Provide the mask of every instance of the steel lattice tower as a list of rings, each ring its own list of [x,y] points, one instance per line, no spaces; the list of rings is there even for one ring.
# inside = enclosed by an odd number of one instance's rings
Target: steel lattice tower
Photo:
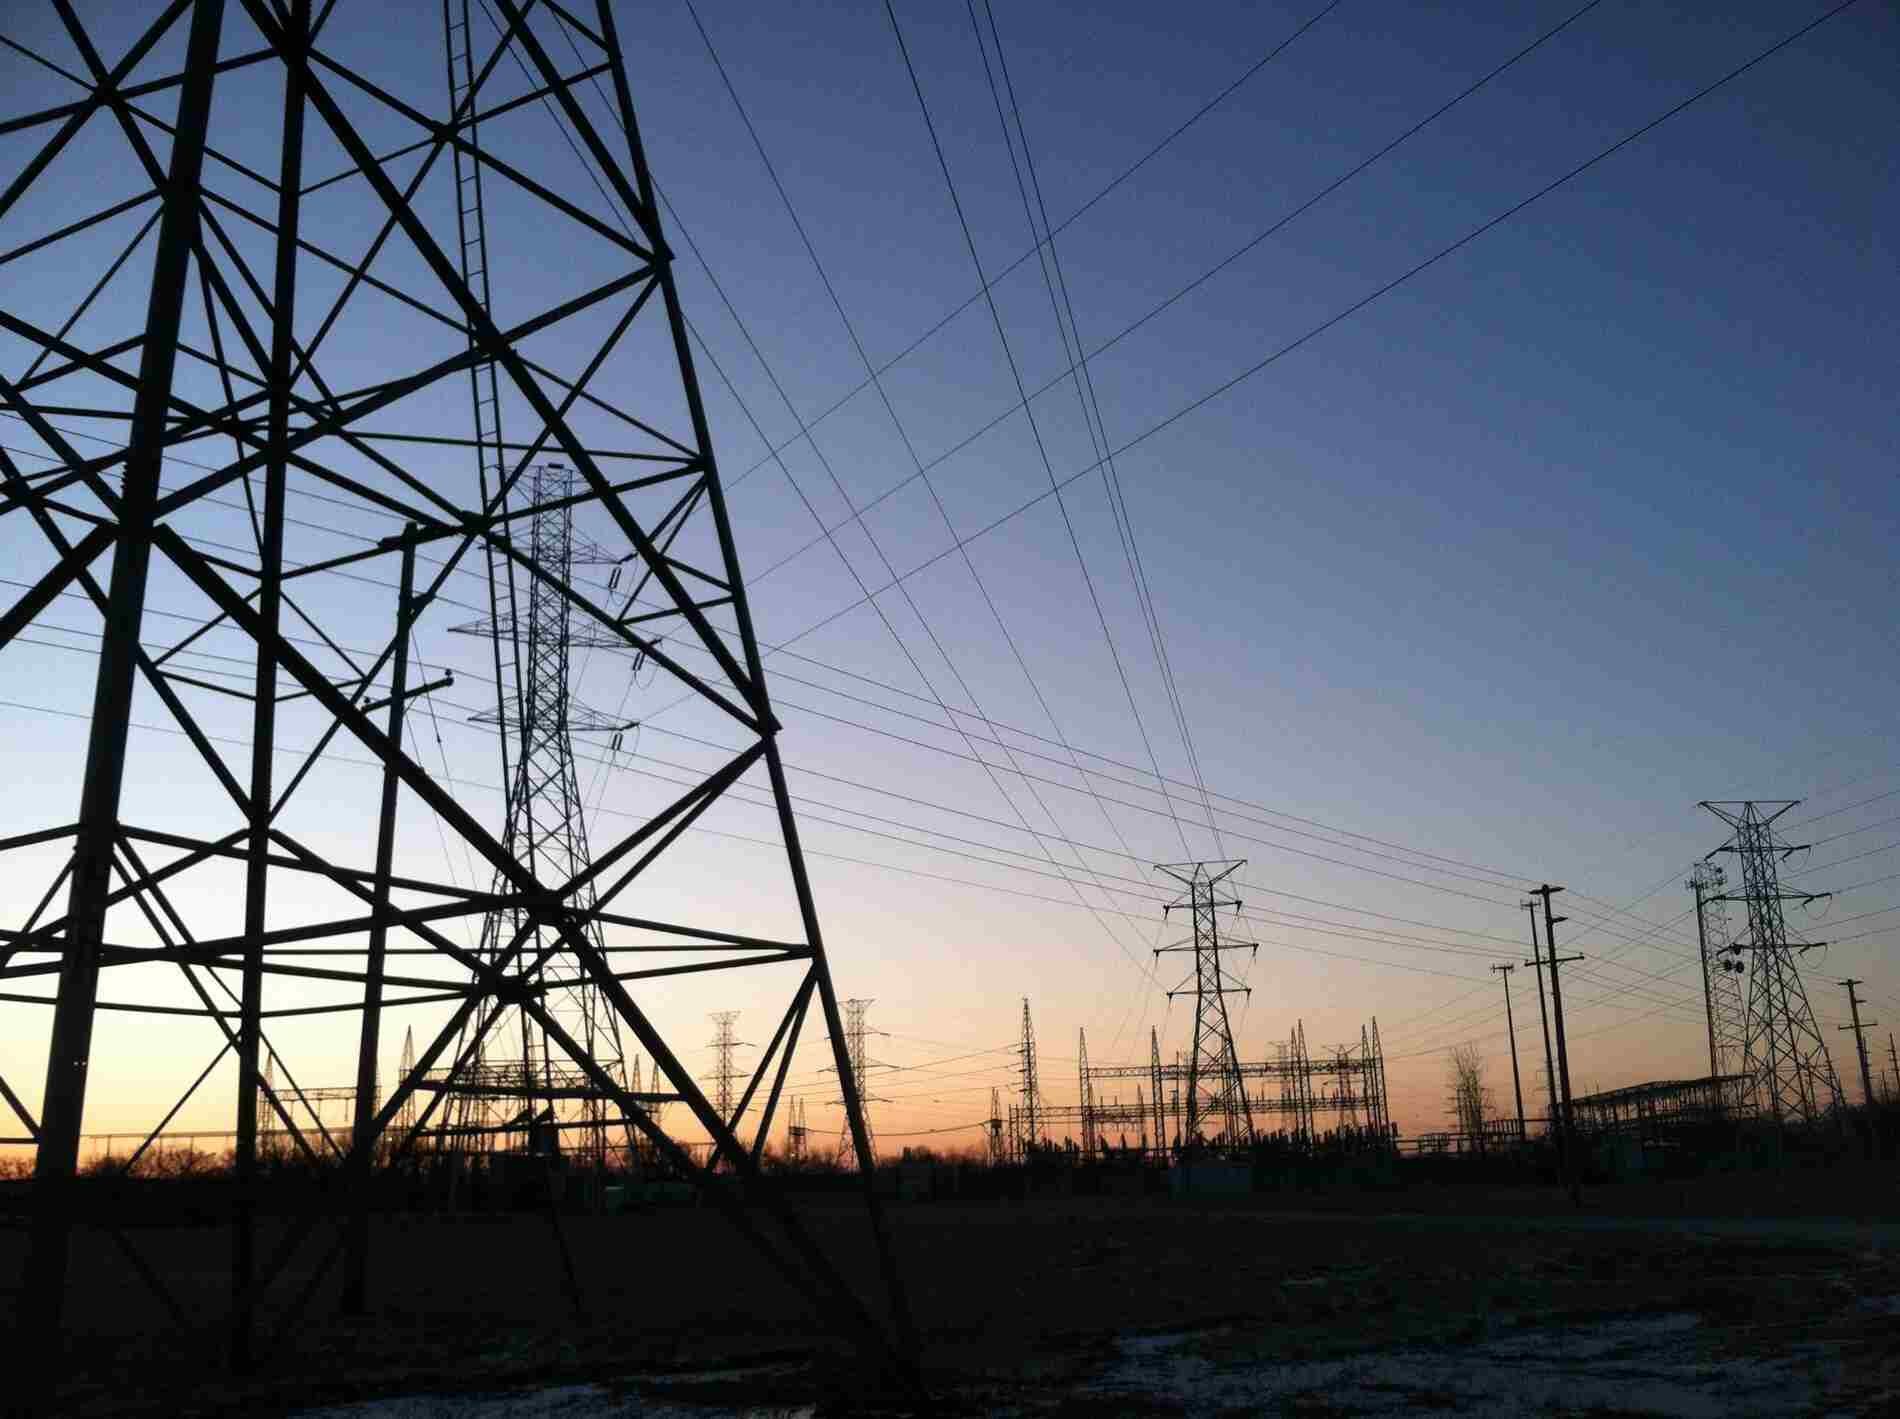
[[[1255,943],[1219,939],[1218,908],[1242,906],[1238,898],[1218,896],[1216,887],[1245,863],[1241,861],[1161,865],[1158,869],[1187,888],[1186,895],[1166,906],[1165,913],[1184,908],[1191,914],[1192,936],[1154,953],[1192,951],[1194,960],[1191,982],[1167,993],[1171,996],[1192,995],[1195,1001],[1194,1037],[1187,1068],[1183,1144],[1201,1140],[1207,1121],[1217,1122],[1221,1139],[1231,1146],[1252,1144],[1254,1136],[1252,1113],[1242,1078],[1225,997],[1230,994],[1250,992],[1231,978],[1220,961],[1223,950],[1258,951]]]
[[[574,732],[619,733],[634,724],[614,721],[577,703],[571,692],[570,652],[576,643],[603,645],[606,639],[574,624],[571,604],[561,589],[573,583],[575,567],[620,562],[573,530],[578,478],[560,463],[542,462],[528,469],[524,511],[530,563],[556,575],[527,579],[525,616],[511,611],[455,629],[509,646],[493,709],[472,718],[500,731],[503,766],[512,765],[502,843],[514,860],[544,880],[584,882],[573,903],[594,947],[605,949],[601,925],[594,916],[587,823],[575,760]],[[431,1136],[438,1146],[465,1152],[515,1151],[547,1155],[565,1153],[602,1167],[609,1160],[610,1132],[617,1131],[631,1151],[631,1126],[608,1127],[619,1111],[528,1011],[498,1000],[464,1027],[468,1061],[451,1081],[446,1068],[425,1079],[423,1089],[448,1094],[448,1122]],[[617,1017],[551,925],[534,921],[519,907],[493,911],[484,921],[478,956],[492,965],[520,938],[539,959],[547,1012],[614,1080],[620,1091],[631,1091]],[[491,605],[518,603],[524,593],[503,577],[490,585]],[[475,400],[477,442],[487,444],[495,417]],[[577,1131],[578,1147],[562,1135]]]
[[[1798,801],[1705,801],[1700,805],[1733,828],[1733,837],[1717,851],[1735,853],[1743,887],[1713,900],[1744,902],[1748,916],[1747,932],[1731,946],[1749,954],[1749,985],[1742,1068],[1751,1077],[1757,1105],[1777,1121],[1813,1122],[1841,1105],[1840,1089],[1825,1039],[1818,1030],[1797,964],[1798,955],[1821,944],[1790,940],[1784,917],[1784,904],[1818,901],[1820,894],[1784,891],[1779,883],[1778,864],[1801,846],[1785,843],[1774,830],[1775,820],[1797,805]]]
[[[1727,879],[1723,868],[1704,860],[1695,864],[1685,885],[1691,890],[1697,910],[1699,955],[1702,965],[1711,1075],[1720,1076],[1743,1072],[1746,1048],[1748,1010],[1742,981],[1746,971],[1741,948],[1730,940],[1724,890]]]
[[[14,1204],[32,1229],[19,1305],[24,1350],[57,1361],[73,1227],[109,1223],[74,1179],[94,1063],[126,1067],[125,1003],[159,1003],[181,1079],[229,1053],[236,1075],[196,1094],[230,1099],[235,1133],[230,1285],[170,1313],[229,1312],[233,1357],[249,1360],[259,1307],[292,1309],[283,1274],[334,1223],[350,1307],[365,1294],[371,1158],[410,1151],[500,1059],[580,1081],[566,1105],[626,1123],[661,1164],[696,1182],[770,1265],[885,1369],[908,1374],[914,1347],[874,1188],[858,1081],[785,780],[779,733],[613,8],[492,0],[492,35],[449,17],[452,98],[385,61],[393,43],[435,44],[434,15],[346,0],[178,0],[94,31],[66,4],[47,33],[65,59],[0,90],[0,257],[9,281],[0,323],[0,409],[12,418],[0,465],[0,538],[21,593],[0,610],[1,673],[32,674],[21,634],[54,608],[95,637],[89,713],[60,768],[78,788],[72,811],[8,826],[0,840],[10,892],[0,978],[36,978],[47,1005],[8,1005],[10,1034],[47,1042],[33,1190]],[[563,674],[505,665],[524,639],[553,655],[586,643],[652,667],[728,751],[675,790],[622,792],[611,835],[522,838],[515,809],[573,793],[543,751],[577,723]],[[655,1108],[673,1101],[743,1176],[754,1175],[796,1048],[814,1008],[858,1159],[881,1288],[850,1279],[778,1196],[746,1208],[656,1122]],[[735,1113],[761,1098],[756,1136],[737,1138],[667,1038],[687,1025],[671,994],[705,973],[740,968],[784,1008]],[[495,700],[504,773],[485,784],[416,731],[453,682],[418,651],[448,640],[468,572],[495,590],[476,701]],[[782,847],[744,867],[745,909],[660,889],[690,858],[688,832],[741,783],[774,811]],[[334,1160],[344,1183],[263,1256],[256,1227],[260,1115],[307,1161]],[[356,1060],[353,1126],[340,1137],[299,1126],[300,1084],[341,1056]],[[582,579],[572,553],[583,525],[627,549],[626,584]],[[379,1091],[384,1014],[415,1022],[414,1064]],[[322,1017],[350,1028],[336,1054],[298,1059],[286,1019]],[[647,1056],[648,1091],[630,1090],[620,1041]],[[569,622],[560,635],[537,631],[534,588]]]
[[[731,1120],[736,1084],[740,1074],[734,1063],[734,1051],[745,1043],[736,1038],[734,1027],[739,1011],[723,1011],[712,1014],[715,1025],[715,1036],[710,1046],[716,1052],[714,1069],[715,1105],[722,1117]]]
[[[801,1162],[807,1157],[809,1134],[803,1099],[793,1097],[788,1107],[786,1134],[786,1161],[791,1162]]]
[[[1022,1001],[1021,1039],[1018,1048],[1022,1100],[1019,1115],[1019,1151],[1025,1161],[1032,1151],[1043,1144],[1042,1101],[1039,1085],[1035,1035],[1029,1000],[1025,996]]]
[[[858,1147],[848,1121],[840,1130],[837,1156],[841,1166],[875,1167],[875,1143],[869,1119],[868,1072],[873,1067],[868,1058],[866,1043],[866,1013],[873,1001],[869,999],[851,999],[846,1002],[845,1039],[856,1085],[858,1112],[863,1120],[863,1147]]]

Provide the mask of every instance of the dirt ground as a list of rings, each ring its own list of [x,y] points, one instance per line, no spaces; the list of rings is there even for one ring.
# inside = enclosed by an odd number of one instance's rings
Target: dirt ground
[[[1590,1190],[1581,1213],[1547,1190],[1437,1187],[1397,1193],[1258,1196],[1217,1202],[1104,1198],[895,1205],[888,1214],[915,1311],[923,1367],[943,1412],[1036,1415],[1458,1413],[1721,1414],[1900,1413],[1900,1175],[1890,1168]],[[807,1303],[763,1269],[717,1213],[680,1208],[563,1221],[584,1308],[576,1317],[546,1217],[382,1218],[376,1225],[371,1315],[340,1319],[332,1274],[288,1330],[277,1329],[331,1235],[321,1230],[271,1295],[256,1374],[234,1378],[220,1362],[228,1251],[223,1229],[138,1230],[128,1238],[171,1286],[191,1324],[183,1332],[150,1295],[113,1239],[87,1233],[75,1253],[67,1379],[57,1406],[62,1414],[293,1414],[391,1395],[432,1396],[430,1414],[470,1412],[476,1394],[577,1394],[575,1414],[836,1412],[857,1390],[846,1355]],[[840,1203],[805,1210],[816,1240],[873,1295],[862,1213]],[[0,1233],[0,1287],[17,1288],[24,1237]]]

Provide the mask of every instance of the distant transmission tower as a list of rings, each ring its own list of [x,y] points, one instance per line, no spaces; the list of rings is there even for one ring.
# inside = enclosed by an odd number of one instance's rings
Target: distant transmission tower
[[[1711,1075],[1718,1076],[1742,1073],[1746,1047],[1747,1007],[1742,982],[1747,970],[1741,958],[1741,948],[1730,941],[1725,896],[1726,874],[1720,866],[1703,860],[1695,864],[1686,883],[1693,894],[1697,913],[1699,954],[1702,968]]]
[[[741,1076],[734,1062],[735,1049],[750,1046],[737,1038],[733,1030],[739,1011],[714,1012],[711,1017],[715,1023],[715,1036],[710,1046],[716,1051],[713,1080],[715,1105],[721,1117],[728,1121],[729,1126],[737,1122],[732,1118],[735,1099],[735,1087]]]
[[[1022,1031],[1019,1049],[1019,1068],[1022,1100],[1019,1115],[1019,1153],[1026,1159],[1031,1152],[1043,1144],[1042,1104],[1037,1069],[1036,1044],[1029,1000],[1024,996],[1022,1003]]]
[[[800,1162],[808,1155],[809,1133],[803,1099],[793,1097],[788,1108],[788,1119],[786,1131],[786,1157],[789,1162]]]
[[[875,1167],[875,1142],[867,1105],[872,1101],[867,1084],[868,1071],[871,1067],[865,1043],[866,1029],[865,1016],[872,999],[850,999],[845,1002],[845,1040],[857,1091],[858,1110],[864,1121],[863,1134],[866,1150],[862,1156],[857,1153],[848,1123],[841,1128],[838,1146],[840,1166]]]
[[[1000,1090],[992,1085],[990,1092],[989,1114],[986,1120],[986,1134],[988,1149],[988,1161],[992,1167],[1000,1165],[1007,1160],[1008,1142],[1005,1132],[1005,1119],[1001,1102]]]
[[[611,645],[612,638],[574,620],[567,590],[576,565],[619,562],[573,530],[577,477],[560,463],[543,462],[528,469],[525,519],[529,557],[553,577],[526,577],[526,616],[506,610],[454,630],[495,639],[502,673],[496,682],[496,706],[472,718],[499,729],[503,772],[511,775],[503,842],[517,863],[546,880],[582,883],[573,898],[577,922],[597,950],[605,947],[600,920],[593,912],[591,860],[573,744],[574,732],[618,733],[629,727],[578,705],[570,694],[570,649],[576,644]],[[436,1142],[463,1152],[568,1153],[597,1166],[608,1162],[612,1095],[629,1089],[617,1015],[562,938],[565,924],[547,921],[523,905],[494,910],[484,919],[477,976],[526,943],[547,986],[539,996],[547,1020],[505,1000],[492,1001],[463,1027],[464,1066],[434,1073],[423,1087],[448,1093],[454,1106]],[[606,1088],[553,1041],[550,1025],[569,1035],[612,1079]],[[502,607],[521,596],[510,579],[491,585],[491,603]],[[497,414],[483,408],[478,374],[475,421],[480,440]],[[492,889],[499,897],[508,885],[506,873],[498,872]],[[629,1150],[633,1134],[623,1118],[618,1133]],[[465,242],[464,261],[479,259]]]
[[[1252,1144],[1254,1136],[1252,1113],[1243,1082],[1225,996],[1251,993],[1224,971],[1219,953],[1229,950],[1258,951],[1255,942],[1222,942],[1218,930],[1218,908],[1226,906],[1239,910],[1239,898],[1217,896],[1218,886],[1245,863],[1241,861],[1163,865],[1158,869],[1187,888],[1184,896],[1166,906],[1165,913],[1184,908],[1191,913],[1192,937],[1156,950],[1156,957],[1165,952],[1191,951],[1195,961],[1190,979],[1168,993],[1170,998],[1191,994],[1195,1001],[1194,1042],[1188,1058],[1183,1144],[1202,1138],[1203,1129],[1212,1120],[1227,1145]]]
[[[1778,879],[1778,863],[1800,847],[1781,840],[1772,825],[1799,801],[1705,801],[1701,805],[1734,829],[1731,839],[1717,850],[1737,854],[1743,890],[1723,894],[1716,900],[1744,902],[1748,916],[1747,931],[1733,945],[1751,957],[1743,1067],[1752,1078],[1757,1104],[1777,1121],[1813,1122],[1840,1105],[1840,1090],[1825,1040],[1818,1029],[1796,962],[1797,955],[1822,944],[1790,941],[1784,918],[1785,902],[1810,903],[1825,894],[1783,891]]]

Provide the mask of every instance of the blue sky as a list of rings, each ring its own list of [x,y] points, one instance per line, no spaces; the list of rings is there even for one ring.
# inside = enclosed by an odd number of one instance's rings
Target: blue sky
[[[1263,1052],[1302,1018],[1313,1041],[1346,1040],[1379,1015],[1407,1131],[1440,1126],[1442,1047],[1477,1038],[1509,1091],[1492,964],[1521,936],[1520,887],[1545,879],[1571,886],[1577,1087],[1706,1071],[1682,874],[1724,836],[1699,798],[1810,798],[1812,889],[1852,887],[1825,910],[1852,938],[1804,960],[1823,1025],[1846,1013],[1832,980],[1851,973],[1900,1010],[1890,946],[1895,814],[1894,458],[1896,17],[1862,2],[1447,258],[1161,429],[1150,430],[1819,15],[1823,5],[1601,5],[1088,364],[1118,479],[1206,787],[1240,801],[1217,842],[1186,791],[1177,828],[1138,781],[1152,769],[1192,782],[1099,469],[954,551],[955,544],[1097,461],[1044,274],[1033,258],[880,377],[895,423],[866,368],[687,9],[619,15],[652,170],[675,215],[681,285],[762,640],[799,639],[774,683],[841,993],[874,997],[892,1135],[973,1121],[1009,1074],[1020,996],[1032,997],[1059,1098],[1078,1027],[1096,1059],[1134,1057],[1150,1024],[1182,1042],[1187,1022],[1144,971],[1157,912],[1087,872],[1153,879],[1140,862],[1241,855],[1258,939],[1242,1051]],[[1061,274],[1084,348],[1092,352],[1575,10],[1342,3],[1336,6],[1030,7],[994,16]],[[697,14],[870,363],[880,368],[979,290],[978,274],[887,17],[878,6],[748,10],[704,0]],[[986,71],[998,51],[959,8],[896,7],[983,274],[992,278],[1035,240]],[[70,755],[91,682],[84,654],[13,646],[7,763],[33,824],[70,816],[54,743]],[[332,38],[380,82],[427,98],[439,84],[438,36],[343,0]],[[602,811],[636,807],[668,763],[709,764],[706,722],[662,711],[664,685],[632,697],[647,726],[598,791]],[[894,712],[944,720],[939,701],[1127,764],[1083,793],[1073,768],[1013,762]],[[498,196],[500,302],[553,299],[595,256],[518,224]],[[679,877],[678,900],[736,907],[766,850],[710,839]],[[91,162],[50,173],[42,200],[81,211],[124,154],[106,135]],[[444,773],[493,761],[492,742],[444,708]],[[1312,25],[1081,216],[1066,219],[1310,19]],[[0,69],[33,106],[72,92],[12,52]],[[687,995],[675,1004],[684,1033],[704,1009],[751,1004],[748,1039],[770,1030],[763,1002]],[[65,64],[56,20],[25,15],[5,32]],[[472,675],[480,643],[439,634],[418,653]],[[272,153],[275,119],[223,130],[234,152]],[[626,671],[589,660],[583,695],[618,700]],[[336,357],[369,378],[380,351],[362,331]],[[766,815],[733,807],[720,827],[770,839]],[[16,286],[7,304],[71,306],[71,294]],[[839,609],[948,550],[870,608]],[[629,407],[676,407],[670,391],[631,384]],[[168,761],[155,757],[138,791],[162,799]],[[326,214],[350,230],[367,210],[343,195]],[[447,426],[462,415],[449,398],[414,415]],[[5,245],[45,227],[15,214]],[[550,141],[548,171],[578,176]]]

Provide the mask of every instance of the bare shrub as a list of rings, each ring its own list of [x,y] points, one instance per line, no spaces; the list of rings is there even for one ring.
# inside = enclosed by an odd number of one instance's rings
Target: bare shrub
[[[1484,1082],[1484,1060],[1475,1045],[1466,1044],[1453,1047],[1448,1058],[1448,1110],[1455,1123],[1458,1132],[1477,1137],[1482,1135],[1485,1119],[1490,1111],[1492,1102],[1491,1092]]]

